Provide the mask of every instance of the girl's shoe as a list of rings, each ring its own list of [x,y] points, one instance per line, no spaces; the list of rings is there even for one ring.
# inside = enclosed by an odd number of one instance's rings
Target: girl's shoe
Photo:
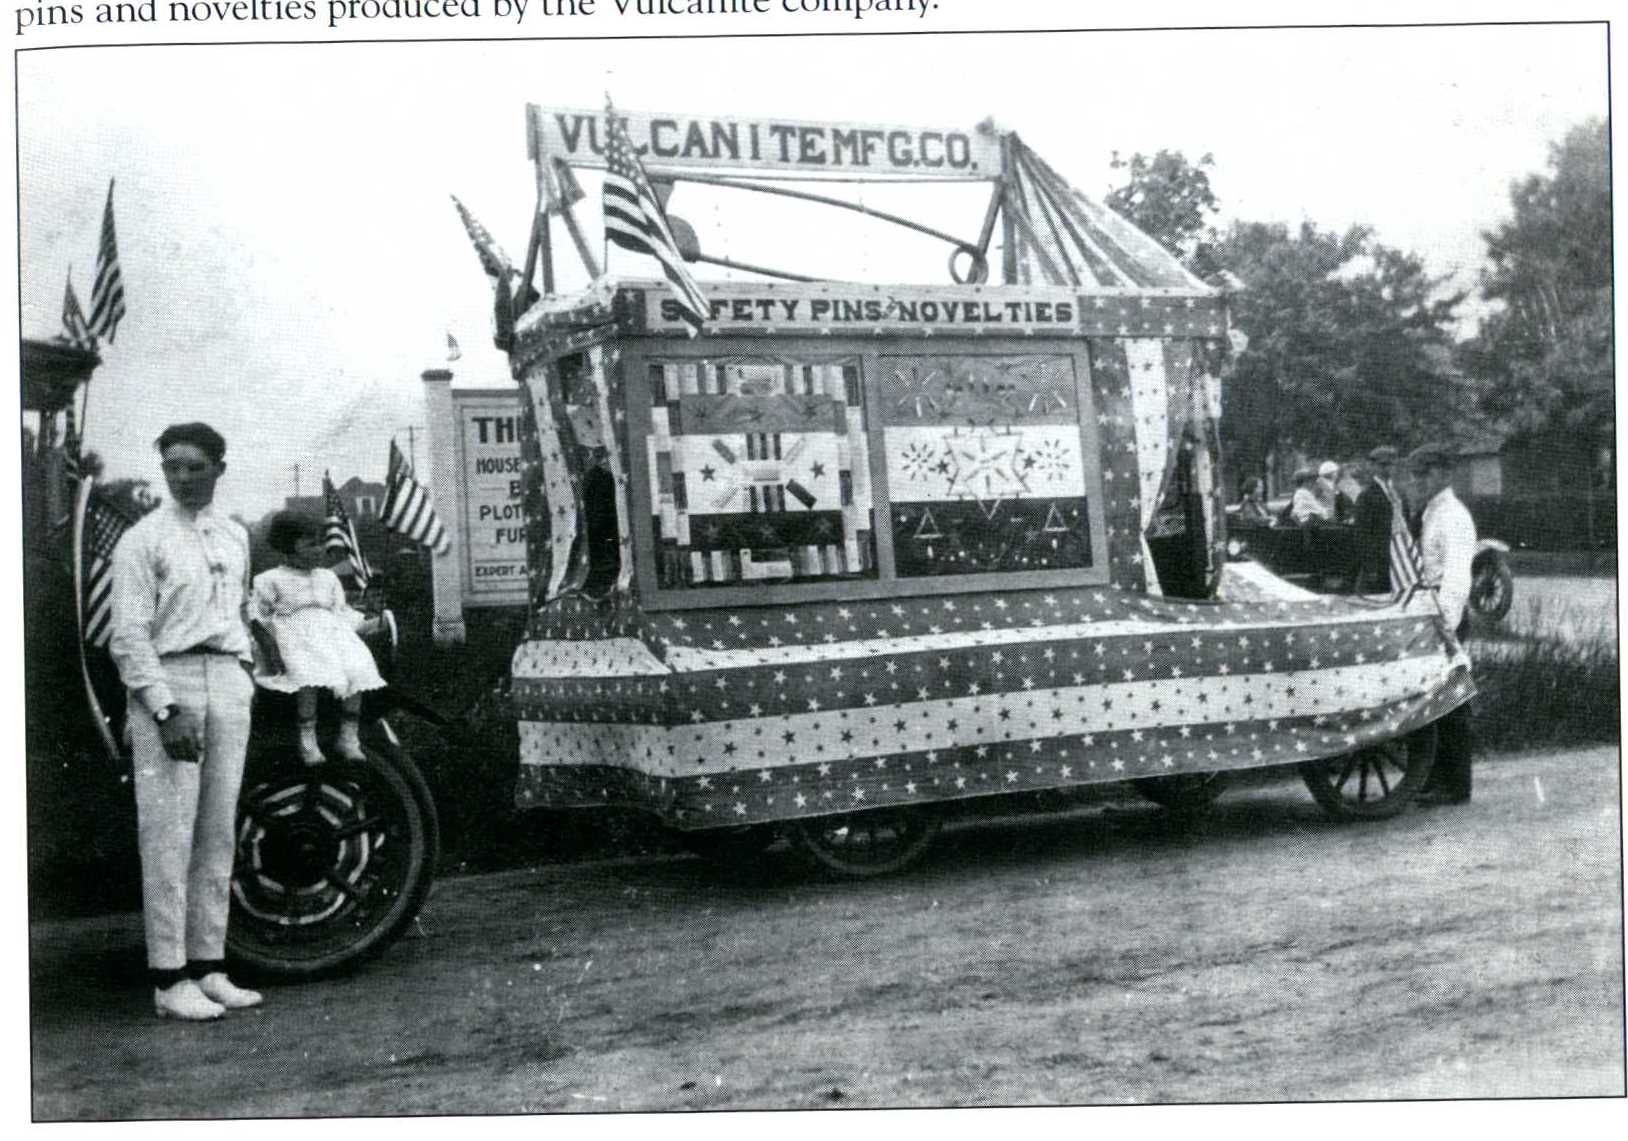
[[[360,742],[358,721],[348,718],[343,720],[335,744],[336,749],[340,756],[349,761],[356,762],[363,762],[367,759]]]
[[[321,751],[317,741],[315,722],[301,722],[299,726],[298,746],[301,759],[306,766],[317,766],[325,763],[326,758]]]

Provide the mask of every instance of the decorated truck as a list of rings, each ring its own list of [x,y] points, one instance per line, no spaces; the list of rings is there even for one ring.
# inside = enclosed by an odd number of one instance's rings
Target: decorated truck
[[[496,332],[518,386],[530,601],[503,695],[520,740],[515,803],[523,808],[633,808],[652,814],[704,852],[738,856],[787,838],[836,874],[890,873],[921,857],[947,814],[987,798],[1124,781],[1169,807],[1205,804],[1234,770],[1296,765],[1317,802],[1338,818],[1386,817],[1406,807],[1433,764],[1436,720],[1473,695],[1468,663],[1425,592],[1397,602],[1314,595],[1226,555],[1217,430],[1231,345],[1226,299],[1126,221],[1074,191],[1015,134],[987,126],[968,131],[532,109],[527,118],[539,198],[525,263],[514,267],[467,212],[464,218],[494,285]],[[247,784],[232,947],[259,966],[305,973],[343,965],[389,942],[424,897],[433,856],[433,809],[385,722],[377,725],[370,775],[268,767]],[[951,246],[949,285],[824,281],[710,255],[669,204],[691,182],[804,199],[925,233]],[[978,235],[966,239],[828,192],[787,188],[786,178],[835,173],[844,177],[981,180],[991,191]],[[640,276],[606,273],[573,210],[582,167],[603,170],[605,234]],[[572,293],[554,288],[554,227],[568,233],[591,284]],[[741,281],[695,281],[693,264],[730,267]]]

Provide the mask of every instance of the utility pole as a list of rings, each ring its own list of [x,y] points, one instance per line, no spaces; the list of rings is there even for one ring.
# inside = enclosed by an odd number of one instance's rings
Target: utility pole
[[[300,498],[300,483],[301,465],[297,462],[291,465],[294,483],[294,499]]]
[[[415,473],[417,472],[416,455],[416,431],[422,430],[422,426],[409,425],[402,428],[407,432],[409,439],[409,463]]]

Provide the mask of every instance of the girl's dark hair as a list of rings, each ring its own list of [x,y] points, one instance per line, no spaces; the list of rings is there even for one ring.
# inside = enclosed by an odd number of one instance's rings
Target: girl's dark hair
[[[295,511],[280,511],[272,517],[267,530],[267,542],[276,551],[283,554],[292,554],[301,539],[320,536],[323,527],[315,517]]]

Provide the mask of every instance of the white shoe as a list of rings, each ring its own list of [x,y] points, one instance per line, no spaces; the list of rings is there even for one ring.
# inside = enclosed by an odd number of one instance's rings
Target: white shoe
[[[190,1021],[204,1021],[218,1019],[225,1013],[225,1007],[214,1001],[201,990],[199,984],[189,979],[184,979],[167,988],[155,988],[154,994],[155,1010],[159,1017]]]
[[[243,1009],[260,1005],[264,997],[258,992],[239,987],[232,983],[224,972],[213,972],[198,980],[198,989],[209,999],[228,1010]]]
[[[302,723],[299,729],[298,746],[301,759],[306,766],[318,766],[324,764],[326,759],[318,744],[314,724]]]
[[[335,744],[336,751],[345,759],[354,762],[363,762],[367,759],[360,742],[358,732],[358,723],[353,720],[343,720]]]

